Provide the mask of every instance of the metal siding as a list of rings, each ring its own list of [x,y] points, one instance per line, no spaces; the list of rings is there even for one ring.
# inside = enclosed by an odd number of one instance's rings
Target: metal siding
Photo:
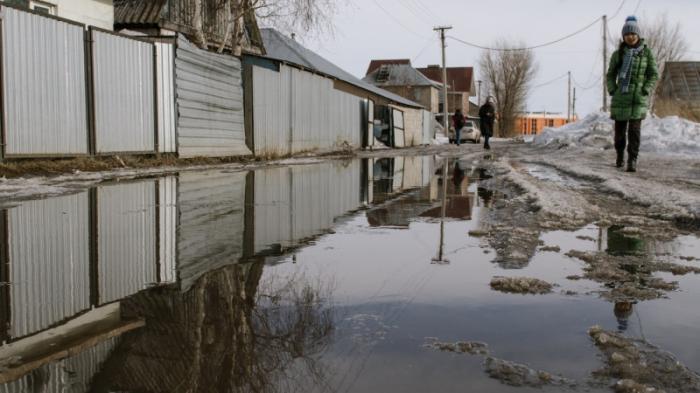
[[[179,276],[182,282],[182,290],[188,290],[201,275],[216,268],[238,262],[243,253],[246,172],[231,173],[215,171],[217,172],[180,173],[178,188],[178,200],[180,223],[177,235],[178,258],[177,263]]]
[[[97,153],[123,152],[152,152],[155,148],[155,140],[154,65],[153,44],[98,31],[93,29],[93,62],[95,133]]]
[[[158,205],[159,213],[159,249],[160,283],[173,283],[177,281],[176,263],[177,251],[176,237],[177,229],[177,177],[173,176],[160,178],[158,181],[159,187],[159,201]]]
[[[418,146],[422,144],[423,136],[423,111],[418,109],[404,108],[404,113],[403,126],[405,134],[405,146]]]
[[[422,140],[422,144],[427,145],[431,144],[433,138],[432,133],[432,113],[423,109],[422,114],[422,125],[423,131]]]
[[[290,153],[291,109],[291,68],[280,64],[280,71],[276,72],[262,67],[253,66],[253,96],[254,138],[255,154],[268,156],[275,155],[286,155]]]
[[[9,246],[10,258],[11,337],[18,338],[38,332],[90,308],[89,241],[88,192],[83,192],[79,194],[26,202],[8,211]]]
[[[283,168],[274,168],[256,171],[255,176],[254,231],[254,252],[258,253],[268,248],[272,245],[277,244],[287,247],[294,243],[291,234],[291,171],[289,167]]]
[[[10,8],[2,7],[4,13],[2,37],[4,80],[4,97],[6,121],[6,155],[55,155],[88,154],[85,66],[84,31],[82,27]]]
[[[174,61],[175,49],[173,44],[167,43],[156,43],[157,59],[156,65],[157,71],[157,100],[158,122],[158,151],[162,153],[173,153],[177,151],[176,138],[176,121],[174,73]]]
[[[97,187],[98,253],[98,267],[100,303],[107,303],[130,296],[156,282],[156,262],[155,181],[144,181],[139,182]]]
[[[240,60],[236,57],[211,53],[197,48],[180,35],[176,52],[176,87],[178,114],[177,122],[178,142],[178,152],[181,157],[250,155],[251,151],[246,147],[243,114],[242,70]]]

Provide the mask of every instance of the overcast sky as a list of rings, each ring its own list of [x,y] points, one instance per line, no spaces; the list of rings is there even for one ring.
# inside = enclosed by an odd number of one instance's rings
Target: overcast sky
[[[531,46],[555,40],[579,30],[604,14],[611,18],[623,0],[468,0],[338,0],[347,2],[334,19],[335,31],[333,36],[301,38],[305,45],[356,76],[363,77],[370,59],[410,58],[415,67],[441,63],[439,40],[432,28],[437,25],[452,25],[453,29],[448,34],[467,41],[487,46],[499,38],[520,40]],[[577,84],[577,114],[584,115],[600,108],[602,99],[602,82],[596,83],[602,75],[602,29],[600,22],[586,31],[560,43],[533,51],[540,67],[534,85],[550,81],[571,71]],[[641,24],[666,11],[672,23],[680,23],[691,50],[687,56],[689,60],[700,60],[700,43],[692,39],[700,39],[700,0],[626,0],[618,16],[608,21],[611,34],[618,38],[626,16],[636,12]],[[553,83],[536,89],[530,95],[527,105],[531,111],[565,112],[567,96],[567,80],[565,77]],[[447,66],[475,66],[481,51],[448,39]],[[592,85],[596,87],[583,90]]]

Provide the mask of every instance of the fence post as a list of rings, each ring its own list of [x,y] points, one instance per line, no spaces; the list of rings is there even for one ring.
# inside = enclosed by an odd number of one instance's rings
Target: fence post
[[[95,118],[95,106],[93,60],[93,36],[92,27],[89,27],[85,32],[85,59],[86,93],[87,117],[88,131],[87,129],[88,151],[88,155],[96,155],[96,141]]]
[[[159,59],[158,54],[158,47],[156,42],[152,43],[153,49],[153,84],[154,94],[153,98],[154,102],[154,154],[159,155],[160,151],[159,146],[159,117],[158,82],[161,76],[158,73],[158,63]],[[161,84],[165,81],[161,80]]]
[[[0,162],[4,161],[6,153],[6,143],[7,139],[6,132],[5,96],[5,89],[4,60],[4,49],[3,45],[4,35],[4,18],[5,14],[4,7],[0,4]]]

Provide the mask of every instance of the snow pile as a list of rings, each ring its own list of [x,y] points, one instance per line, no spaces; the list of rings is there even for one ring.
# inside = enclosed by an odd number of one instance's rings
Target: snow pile
[[[700,152],[700,124],[674,116],[663,118],[648,118],[642,122],[641,143],[640,151],[690,156],[697,156]],[[576,146],[600,148],[613,148],[614,121],[609,118],[609,114],[602,112],[598,112],[589,115],[579,121],[557,128],[547,128],[539,135],[534,138],[534,143],[538,145],[567,146]]]

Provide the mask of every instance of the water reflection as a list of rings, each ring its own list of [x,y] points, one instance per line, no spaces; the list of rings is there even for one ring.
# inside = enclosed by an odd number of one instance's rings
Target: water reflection
[[[187,172],[162,178],[109,183],[71,195],[25,202],[0,213],[0,282],[0,336],[5,345],[0,346],[0,361],[6,367],[0,373],[0,382],[15,381],[1,387],[8,391],[66,389],[66,372],[79,374],[87,382],[100,369],[104,371],[93,378],[102,390],[177,391],[187,384],[192,391],[264,390],[285,380],[284,370],[306,368],[310,379],[322,383],[322,374],[311,360],[331,340],[332,318],[321,287],[291,280],[263,286],[259,281],[263,267],[331,230],[344,215],[368,205],[383,205],[389,214],[382,217],[381,209],[371,208],[367,218],[375,217],[377,225],[406,225],[409,219],[440,205],[442,176],[433,176],[437,166],[435,157],[400,157],[387,159],[342,161],[232,173],[219,171]],[[473,198],[465,172],[451,190],[448,199]],[[92,356],[80,371],[68,365],[77,355],[101,346],[100,356]],[[470,206],[453,203],[454,217],[471,217]],[[72,382],[72,391],[89,391],[86,382]],[[22,361],[30,357],[35,361],[30,368]],[[54,359],[67,358],[58,369]],[[226,367],[210,367],[215,363]]]

